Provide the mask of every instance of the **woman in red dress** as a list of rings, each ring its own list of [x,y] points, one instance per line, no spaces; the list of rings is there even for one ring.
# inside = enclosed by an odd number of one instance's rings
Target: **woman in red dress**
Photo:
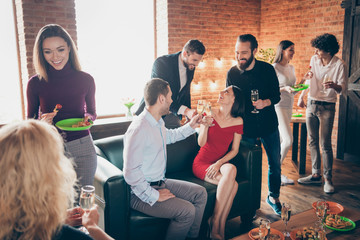
[[[236,167],[232,164],[228,162],[236,156],[238,152],[243,131],[243,123],[244,101],[241,89],[235,86],[230,86],[219,93],[218,103],[221,107],[213,111],[211,116],[205,116],[204,119],[205,124],[201,125],[198,139],[198,143],[201,147],[198,154],[194,160],[193,165],[193,172],[195,176],[207,182],[217,185],[217,190],[215,208],[212,216],[209,220],[210,234],[210,239],[225,239],[225,226],[226,220],[232,205],[233,200],[237,192],[238,185],[235,179],[237,172]],[[231,151],[227,150],[232,142]]]

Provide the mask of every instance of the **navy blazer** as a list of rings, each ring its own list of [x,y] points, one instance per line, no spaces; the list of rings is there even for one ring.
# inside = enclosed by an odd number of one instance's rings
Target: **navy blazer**
[[[172,91],[172,98],[173,102],[170,107],[170,111],[176,116],[181,105],[188,106],[186,107],[191,108],[191,101],[190,88],[192,80],[194,75],[195,69],[193,71],[187,70],[187,81],[184,87],[183,87],[179,93],[180,87],[180,80],[178,63],[180,52],[174,54],[166,55],[162,56],[156,59],[153,65],[151,76],[151,78],[160,78],[168,82]],[[142,112],[145,106],[144,98],[142,100],[139,107],[135,114],[138,115]]]

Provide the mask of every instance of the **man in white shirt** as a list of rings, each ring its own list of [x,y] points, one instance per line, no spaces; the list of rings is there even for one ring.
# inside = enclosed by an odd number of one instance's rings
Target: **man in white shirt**
[[[182,140],[196,132],[194,128],[199,127],[201,120],[201,115],[197,115],[192,118],[190,122],[179,128],[175,129],[166,129],[164,123],[162,116],[168,113],[172,100],[172,92],[170,88],[169,83],[161,79],[156,78],[149,81],[145,86],[144,95],[146,106],[143,112],[133,120],[126,133],[124,139],[124,176],[126,181],[131,187],[131,195],[130,206],[134,209],[148,215],[163,218],[169,218],[171,221],[166,235],[166,239],[176,239],[195,238],[198,236],[203,214],[207,200],[207,193],[204,187],[193,183],[177,180],[165,178],[166,164],[167,157],[166,148],[166,144],[170,144]]]
[[[298,107],[307,107],[306,114],[306,119],[312,163],[312,175],[298,179],[299,184],[321,184],[321,163],[319,141],[322,149],[323,165],[323,174],[325,179],[324,190],[325,193],[333,193],[334,189],[332,177],[333,154],[331,140],[332,131],[335,113],[335,106],[337,99],[337,94],[343,94],[346,90],[346,81],[347,81],[344,62],[335,55],[339,50],[339,45],[335,36],[327,33],[317,37],[310,42],[315,49],[315,55],[311,58],[310,65],[314,76],[307,82],[310,85],[307,91],[303,91],[298,101]],[[307,106],[304,102],[304,96],[309,91]]]

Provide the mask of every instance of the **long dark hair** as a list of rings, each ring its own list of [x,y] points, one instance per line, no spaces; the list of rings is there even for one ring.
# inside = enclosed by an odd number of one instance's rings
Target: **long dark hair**
[[[245,104],[244,100],[243,91],[238,87],[234,85],[229,86],[232,87],[234,93],[234,97],[235,97],[233,105],[230,112],[231,116],[235,118],[241,116],[239,117],[243,117],[245,109]]]
[[[282,51],[285,50],[291,46],[295,45],[294,44],[294,43],[288,40],[284,40],[280,42],[277,49],[275,58],[274,59],[274,63],[278,63],[281,62],[281,61],[283,57]]]

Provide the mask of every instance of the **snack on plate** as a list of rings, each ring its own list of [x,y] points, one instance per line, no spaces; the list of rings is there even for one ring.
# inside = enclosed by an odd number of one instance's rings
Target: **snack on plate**
[[[293,88],[295,89],[303,87],[303,84],[297,84],[292,87]]]
[[[270,233],[267,237],[266,239],[269,240],[280,240],[281,238],[278,234],[274,234]]]
[[[56,104],[55,108],[54,108],[53,112],[57,113],[62,107],[62,105],[60,104]]]
[[[260,238],[259,231],[253,231],[250,233],[252,238],[255,239],[259,239]]]
[[[325,224],[328,226],[339,229],[348,228],[346,227],[351,227],[352,225],[351,223],[342,219],[341,218],[339,215],[335,214],[330,214],[326,217],[325,222]]]
[[[317,240],[317,235],[314,228],[312,227],[304,227],[302,231],[297,231],[296,236],[296,240]]]
[[[72,128],[84,127],[92,125],[91,124],[91,122],[82,120],[83,121],[81,121],[76,124],[72,125]]]

